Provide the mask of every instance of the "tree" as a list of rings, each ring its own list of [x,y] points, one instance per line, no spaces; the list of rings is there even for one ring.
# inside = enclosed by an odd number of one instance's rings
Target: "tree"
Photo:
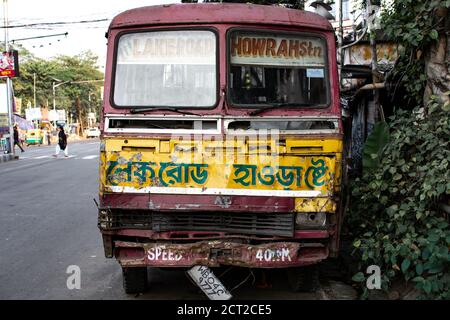
[[[430,49],[425,55],[425,67],[427,78],[427,83],[425,89],[425,93],[424,100],[425,104],[429,101],[431,96],[437,96],[442,103],[450,102],[450,62],[450,21],[449,12],[450,2],[446,0],[446,7],[442,6],[435,8],[435,29],[430,31],[430,36],[435,37],[437,32],[437,40],[430,45]]]
[[[60,77],[58,78],[64,81],[71,81],[70,85],[64,85],[62,91],[67,100],[71,102],[70,111],[76,114],[80,125],[80,134],[82,134],[83,127],[87,113],[87,109],[94,105],[97,112],[97,114],[100,110],[99,98],[101,82],[83,82],[85,81],[103,79],[103,73],[96,69],[97,58],[93,53],[88,51],[76,56],[58,56],[55,60],[57,67],[57,72]]]
[[[450,19],[448,13],[450,1],[433,0],[425,1],[395,0],[387,7],[382,17],[382,22],[386,35],[393,41],[402,45],[403,49],[400,54],[392,80],[394,87],[400,85],[405,88],[409,98],[408,103],[412,105],[419,103],[425,106],[432,95],[437,96],[441,102],[449,101],[450,81],[450,66],[448,62],[450,58]]]
[[[61,85],[55,89],[56,104],[59,109],[64,109],[70,113],[77,114],[78,122],[83,123],[89,108],[90,109],[99,113],[100,109],[100,94],[101,82],[84,82],[91,80],[98,80],[103,79],[103,73],[97,69],[97,56],[89,51],[73,56],[61,55],[49,60],[34,57],[32,54],[24,50],[20,50],[21,61],[20,70],[20,77],[14,79],[14,85],[15,95],[22,98],[25,105],[29,104],[34,105],[34,80],[36,83],[36,104],[41,107],[48,107],[52,105],[53,95],[53,82],[60,83],[56,79],[69,83]]]

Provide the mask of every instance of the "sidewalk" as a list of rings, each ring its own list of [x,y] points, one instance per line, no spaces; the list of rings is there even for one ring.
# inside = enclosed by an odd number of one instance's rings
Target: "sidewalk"
[[[8,161],[17,160],[18,158],[17,154],[16,156],[12,154],[1,154],[0,157],[0,163],[6,162]]]

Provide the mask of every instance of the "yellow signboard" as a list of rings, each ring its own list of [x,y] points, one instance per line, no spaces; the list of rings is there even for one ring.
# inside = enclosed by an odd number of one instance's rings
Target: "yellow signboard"
[[[197,147],[187,148],[182,153],[166,147],[166,152],[157,152],[157,148],[147,147],[108,147],[109,144],[120,144],[120,142],[106,140],[106,150],[102,156],[102,179],[106,192],[157,193],[199,194],[244,195],[263,195],[293,197],[306,197],[329,196],[338,188],[340,172],[340,152],[323,154],[298,154],[291,152],[272,154],[262,153],[238,155],[232,152],[226,156],[217,158],[207,152],[199,152]],[[210,150],[207,144],[203,150]]]

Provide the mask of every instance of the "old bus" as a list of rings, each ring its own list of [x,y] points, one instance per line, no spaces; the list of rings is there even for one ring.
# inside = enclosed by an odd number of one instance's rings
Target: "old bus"
[[[145,291],[147,284],[147,267],[174,268],[233,266],[252,268],[286,268],[292,288],[298,291],[304,283],[304,270],[338,253],[342,204],[341,186],[343,138],[339,99],[335,39],[332,27],[326,19],[314,13],[280,7],[242,4],[207,4],[203,3],[154,6],[133,9],[116,15],[107,32],[108,44],[103,113],[101,121],[99,214],[98,219],[106,257],[117,259],[123,269],[124,290],[129,293]]]

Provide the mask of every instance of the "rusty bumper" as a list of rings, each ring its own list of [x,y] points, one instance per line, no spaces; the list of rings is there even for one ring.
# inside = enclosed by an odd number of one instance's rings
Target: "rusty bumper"
[[[217,240],[213,241],[206,241],[184,244],[162,243],[136,243],[119,241],[115,241],[115,255],[120,264],[125,267],[136,266],[179,267],[190,267],[196,265],[203,265],[213,267],[224,265],[258,268],[281,268],[315,264],[328,257],[328,247],[318,243],[276,242],[251,245],[228,240]]]

